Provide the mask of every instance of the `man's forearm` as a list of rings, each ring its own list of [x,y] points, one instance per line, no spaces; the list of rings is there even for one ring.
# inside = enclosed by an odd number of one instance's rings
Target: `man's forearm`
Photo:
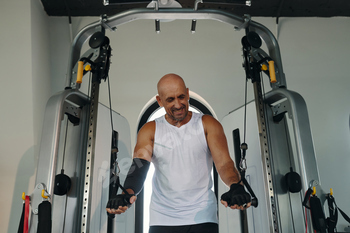
[[[229,186],[234,183],[237,183],[241,180],[240,175],[233,162],[234,161],[232,161],[225,163],[219,170],[218,168],[218,172],[220,176],[220,177],[224,183],[228,186]]]

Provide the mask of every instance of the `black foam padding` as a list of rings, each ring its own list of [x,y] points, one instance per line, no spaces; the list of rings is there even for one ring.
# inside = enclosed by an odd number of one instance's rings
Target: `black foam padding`
[[[23,203],[23,205],[21,217],[19,226],[18,231],[18,233],[23,233],[24,227],[24,219],[25,207],[25,203]]]
[[[134,158],[125,181],[124,186],[125,189],[131,189],[134,191],[135,195],[138,195],[141,191],[143,187],[144,182],[146,178],[147,174],[150,164],[150,162],[146,160],[138,158]]]
[[[51,203],[48,201],[43,201],[38,207],[38,224],[37,233],[51,233],[52,226],[51,213]]]

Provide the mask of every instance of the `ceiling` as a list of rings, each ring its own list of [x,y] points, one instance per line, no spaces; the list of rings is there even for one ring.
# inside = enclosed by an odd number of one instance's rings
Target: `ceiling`
[[[252,16],[273,17],[328,17],[341,16],[350,17],[350,0],[251,0],[251,6],[247,6],[238,3],[246,1],[244,0],[203,0],[203,3],[198,4],[198,9],[218,9],[229,12],[236,15],[241,16],[248,14]],[[118,4],[103,6],[103,0],[41,0],[41,1],[46,12],[49,16],[99,16],[103,14],[110,16],[129,9],[138,8],[145,8],[151,0],[109,0],[110,2],[114,1]],[[194,0],[177,0],[184,8],[194,8]]]

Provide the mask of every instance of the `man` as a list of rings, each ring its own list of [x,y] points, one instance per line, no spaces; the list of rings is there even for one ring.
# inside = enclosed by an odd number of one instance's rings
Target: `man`
[[[211,189],[212,185],[211,172],[213,160],[222,181],[230,187],[230,191],[222,195],[221,202],[225,207],[242,210],[250,207],[250,196],[244,189],[240,181],[240,176],[229,154],[226,138],[221,124],[211,116],[194,113],[189,110],[189,91],[181,77],[175,74],[167,74],[160,79],[157,86],[158,92],[157,103],[167,111],[164,116],[145,124],[138,133],[134,154],[134,159],[124,185],[127,193],[119,195],[118,200],[114,199],[107,204],[107,212],[111,214],[122,214],[136,201],[136,196],[141,190],[150,162],[154,162],[155,170],[153,181],[153,190],[150,207],[150,233],[184,232],[213,233],[218,232],[217,208],[215,196]]]

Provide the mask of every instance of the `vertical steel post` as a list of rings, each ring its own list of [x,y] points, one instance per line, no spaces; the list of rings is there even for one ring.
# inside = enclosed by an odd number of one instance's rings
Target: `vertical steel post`
[[[259,81],[256,81],[253,83],[256,108],[258,125],[260,143],[261,153],[264,175],[264,179],[265,183],[264,185],[266,190],[269,194],[268,205],[269,210],[268,211],[269,215],[268,217],[273,228],[270,229],[270,232],[278,233],[280,230],[278,218],[274,188],[272,176],[272,165],[269,146],[269,138],[267,132],[266,122],[265,109],[262,93],[260,78]]]
[[[86,155],[85,168],[84,188],[83,199],[82,213],[81,220],[81,233],[85,233],[89,232],[89,228],[91,212],[90,204],[91,202],[91,196],[90,187],[92,187],[93,178],[92,175],[92,170],[94,162],[95,150],[96,133],[97,123],[97,114],[98,110],[99,94],[100,82],[96,80],[92,82],[91,89],[91,95],[89,112],[88,129],[88,135]]]

